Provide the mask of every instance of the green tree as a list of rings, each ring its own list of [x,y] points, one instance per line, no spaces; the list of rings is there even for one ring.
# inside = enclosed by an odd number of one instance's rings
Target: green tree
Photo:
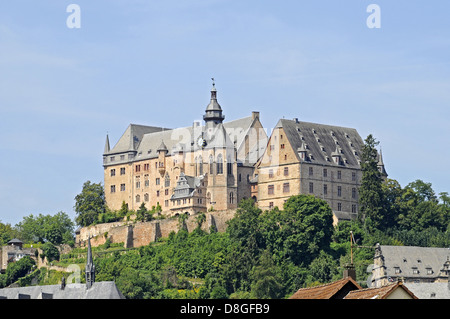
[[[146,222],[146,221],[150,221],[153,219],[153,215],[155,208],[153,207],[152,211],[148,211],[145,206],[145,204],[143,201],[139,208],[136,212],[136,220]]]
[[[63,212],[59,212],[53,216],[40,214],[37,216],[30,214],[29,216],[25,216],[22,221],[15,226],[18,235],[25,243],[42,242],[49,241],[57,245],[64,243],[71,244],[74,240],[74,236],[73,232],[74,224],[67,214]]]
[[[105,202],[105,196],[103,187],[100,182],[98,184],[88,181],[83,184],[82,192],[75,197],[75,204],[74,209],[77,214],[76,221],[77,225],[84,226],[88,226],[95,223],[99,220],[99,216],[105,212],[106,203]]]
[[[50,242],[47,242],[43,244],[41,248],[43,252],[42,257],[47,257],[47,260],[50,262],[54,260],[59,260],[60,256],[59,249],[58,251],[57,247]]]
[[[361,155],[361,164],[362,176],[361,185],[359,189],[359,212],[358,219],[366,226],[370,229],[377,229],[385,226],[384,213],[384,199],[382,187],[382,178],[377,166],[378,161],[378,153],[375,147],[379,144],[371,134],[366,138]]]
[[[251,296],[257,299],[271,299],[280,298],[283,294],[283,285],[281,284],[282,280],[277,271],[277,268],[273,260],[269,250],[265,250],[261,255],[259,264],[253,267],[251,274],[252,283],[251,286]]]
[[[333,217],[331,209],[326,201],[311,195],[297,195],[291,197],[285,202],[283,211],[273,210],[264,214],[264,236],[267,247],[278,256],[279,261],[287,258],[297,265],[307,265],[318,255],[320,251],[328,249],[330,244],[333,232]]]
[[[6,245],[6,243],[15,237],[17,237],[16,234],[16,232],[10,224],[4,224],[0,222],[0,246]]]

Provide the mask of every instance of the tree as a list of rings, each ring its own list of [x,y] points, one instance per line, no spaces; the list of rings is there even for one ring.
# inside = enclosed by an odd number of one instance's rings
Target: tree
[[[358,219],[366,226],[370,229],[376,229],[385,226],[384,215],[384,198],[382,188],[382,178],[377,166],[378,161],[378,153],[375,147],[379,144],[371,134],[366,138],[361,155],[361,164],[362,176],[361,185],[359,189],[359,212]]]
[[[289,198],[284,204],[283,211],[273,210],[264,214],[264,235],[267,247],[271,249],[274,254],[277,254],[280,260],[287,258],[297,265],[308,264],[318,255],[320,251],[328,249],[330,244],[333,232],[333,217],[331,209],[327,202],[312,195],[297,195]]]
[[[145,222],[148,221],[152,220],[153,218],[154,206],[152,211],[148,211],[145,206],[145,204],[143,201],[139,208],[136,212],[136,220]]]
[[[41,242],[43,243],[49,241],[56,245],[64,243],[70,244],[73,242],[74,238],[73,230],[74,226],[73,222],[65,212],[59,212],[53,216],[40,214],[37,217],[32,214],[24,217],[22,221],[18,223],[15,227],[19,237],[26,243]]]
[[[98,221],[99,215],[104,213],[106,205],[104,191],[103,187],[100,182],[98,184],[88,181],[83,184],[82,192],[75,197],[75,204],[74,209],[77,214],[76,221],[77,225],[84,226],[88,226]]]

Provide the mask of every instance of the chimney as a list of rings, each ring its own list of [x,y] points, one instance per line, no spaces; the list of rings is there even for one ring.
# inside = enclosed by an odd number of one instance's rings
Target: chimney
[[[252,111],[252,112],[252,120],[255,120],[257,117],[259,120],[260,112],[254,111]]]
[[[344,266],[343,278],[351,277],[355,282],[356,280],[356,271],[354,266],[351,262],[351,264],[346,264],[348,265]]]

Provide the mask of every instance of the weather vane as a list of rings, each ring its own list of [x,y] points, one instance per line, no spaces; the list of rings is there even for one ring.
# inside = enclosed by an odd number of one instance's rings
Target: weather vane
[[[212,84],[214,87],[215,85],[215,80],[213,76],[211,79],[213,83]]]

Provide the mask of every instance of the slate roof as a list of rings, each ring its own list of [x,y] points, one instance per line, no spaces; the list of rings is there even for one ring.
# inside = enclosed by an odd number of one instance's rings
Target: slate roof
[[[122,136],[113,148],[103,155],[110,155],[129,152],[135,152],[136,156],[134,160],[143,160],[158,157],[157,151],[163,142],[166,147],[170,156],[177,151],[182,150],[186,152],[197,150],[199,147],[197,143],[198,138],[204,135],[208,142],[206,148],[211,147],[224,147],[234,149],[239,149],[243,144],[245,137],[254,121],[252,116],[251,116],[227,122],[217,124],[217,129],[211,138],[207,138],[204,126],[200,124],[182,128],[168,129],[157,127],[130,124]],[[117,157],[112,164],[117,164],[121,162]],[[123,162],[129,162],[128,158],[124,158]],[[255,152],[254,146],[249,152]],[[109,161],[105,164],[111,163]]]
[[[418,283],[409,282],[404,285],[420,299],[450,299],[450,288],[448,282]]]
[[[400,282],[399,282],[377,288],[369,288],[351,291],[346,295],[344,299],[386,299],[390,295],[397,289],[402,289],[409,295],[414,299],[419,299],[411,291]]]
[[[314,287],[306,288],[301,288],[288,299],[341,299],[350,291],[361,288],[351,277],[347,277],[340,280],[330,283]]]
[[[61,285],[56,285],[34,286],[14,288],[6,288],[0,289],[0,298],[15,299],[23,298],[32,299],[43,299],[51,297],[51,299],[125,299],[122,293],[118,289],[113,281],[105,281],[103,282],[94,282],[91,288],[87,289],[86,284],[67,284],[64,289],[61,289]]]
[[[417,278],[436,278],[439,274],[440,270],[443,269],[444,264],[450,256],[450,250],[447,248],[423,247],[411,246],[396,246],[380,245],[381,253],[384,259],[385,271],[388,277],[406,277],[410,279]],[[399,267],[401,273],[396,273],[395,267]],[[433,273],[428,273],[430,268]]]
[[[342,160],[341,165],[351,168],[360,168],[360,156],[364,143],[356,129],[337,126],[328,125],[299,121],[296,119],[292,120],[284,119],[280,119],[275,128],[283,128],[287,137],[299,160],[300,160],[297,150],[305,149],[309,160],[312,163],[323,164],[328,165],[333,164],[333,155],[339,155]]]

